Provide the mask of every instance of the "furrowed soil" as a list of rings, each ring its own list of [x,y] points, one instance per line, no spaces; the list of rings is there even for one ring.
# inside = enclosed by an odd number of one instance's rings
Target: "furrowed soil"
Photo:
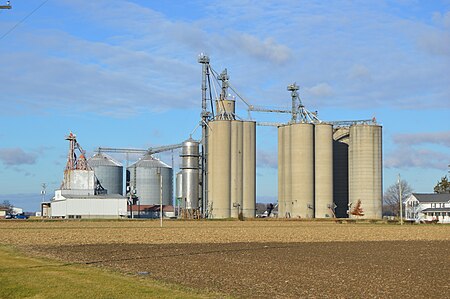
[[[112,269],[128,274],[143,274],[147,277],[165,282],[178,284],[203,291],[218,292],[236,297],[251,298],[297,298],[302,297],[339,298],[384,297],[391,298],[410,297],[417,298],[425,295],[433,297],[447,297],[450,292],[450,225],[422,225],[346,224],[294,221],[167,221],[161,229],[158,221],[72,222],[25,222],[0,222],[0,233],[4,243],[14,245],[27,254],[53,258],[75,264],[84,264]]]

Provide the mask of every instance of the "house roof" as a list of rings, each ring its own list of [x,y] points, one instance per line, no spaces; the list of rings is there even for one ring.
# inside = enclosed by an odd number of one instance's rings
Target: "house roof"
[[[160,205],[133,205],[132,208],[133,212],[139,212],[137,211],[146,212],[159,212],[160,210]],[[172,212],[174,211],[174,207],[171,205],[163,205],[163,211],[166,212]]]
[[[419,200],[419,202],[425,203],[426,202],[432,203],[434,202],[439,203],[446,202],[450,202],[450,193],[441,194],[433,193],[422,194],[418,193],[413,193],[412,195]]]
[[[127,198],[123,196],[118,194],[114,194],[96,195],[85,195],[63,194],[62,196],[67,199],[118,199]]]
[[[423,212],[450,212],[450,207],[446,208],[428,208],[421,211]]]

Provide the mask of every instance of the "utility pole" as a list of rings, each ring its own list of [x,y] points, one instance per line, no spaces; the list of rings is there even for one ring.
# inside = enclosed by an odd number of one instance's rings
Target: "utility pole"
[[[402,209],[403,211],[402,204],[403,206],[402,199],[402,193],[401,178],[399,173],[398,177],[399,193],[399,197],[400,213],[400,224],[403,225],[403,220],[402,216],[403,212]]]
[[[161,170],[159,167],[158,171],[159,170],[160,188],[160,226],[162,229],[163,225],[163,203],[162,198],[163,190],[162,177]]]

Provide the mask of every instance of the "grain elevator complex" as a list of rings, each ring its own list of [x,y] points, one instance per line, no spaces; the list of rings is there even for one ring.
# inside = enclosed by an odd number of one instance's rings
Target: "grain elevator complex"
[[[287,88],[291,95],[292,108],[288,110],[263,108],[252,105],[238,94],[230,83],[227,69],[219,73],[212,68],[208,56],[201,54],[198,61],[202,66],[202,85],[201,118],[197,127],[186,140],[179,143],[146,149],[124,148],[98,148],[96,154],[86,161],[82,150],[76,141],[70,141],[69,157],[62,186],[48,206],[48,216],[66,218],[105,217],[113,218],[130,217],[151,217],[159,214],[179,218],[206,218],[213,219],[236,218],[243,219],[256,217],[256,129],[258,125],[268,125],[278,127],[278,218],[357,218],[380,219],[382,208],[382,127],[374,120],[325,121],[319,119],[317,112],[310,112],[303,104],[298,93],[299,87],[294,83]],[[250,116],[250,112],[287,113],[291,118],[284,123],[262,123],[237,115],[237,99],[244,104]],[[173,167],[156,158],[154,154],[180,149],[180,170],[175,176]],[[111,158],[107,153],[141,154],[141,158],[124,169],[123,165]],[[78,146],[82,154],[76,163],[74,152]],[[195,133],[201,131],[201,136],[195,137]]]

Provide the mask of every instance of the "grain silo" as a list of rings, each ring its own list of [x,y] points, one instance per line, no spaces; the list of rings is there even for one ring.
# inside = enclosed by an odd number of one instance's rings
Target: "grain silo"
[[[348,171],[349,159],[348,155],[349,139],[349,127],[339,127],[334,129],[333,136],[333,192],[334,204],[336,205],[335,212],[336,218],[345,218],[349,216],[347,212],[348,208],[349,184]]]
[[[315,214],[314,218],[323,218],[334,217],[333,190],[333,130],[332,125],[324,123],[315,124],[314,141],[314,165],[315,169],[314,174],[315,177],[314,182],[315,187],[314,191],[315,201],[314,208]]]
[[[197,210],[199,206],[199,143],[191,138],[183,142],[181,157],[182,159],[181,171],[182,173],[182,201],[181,205],[183,209],[193,210]]]
[[[252,121],[244,121],[243,124],[243,192],[243,203],[242,208],[244,218],[254,218],[256,213],[256,123]]]
[[[286,206],[285,190],[286,186],[285,185],[285,171],[284,162],[285,158],[284,151],[285,146],[284,145],[284,131],[285,127],[281,125],[278,129],[278,218],[282,218],[286,217],[286,209],[285,204]]]
[[[243,121],[232,120],[231,123],[231,174],[230,217],[234,218],[238,218],[240,213],[242,213],[243,203],[243,142],[245,142],[243,138]]]
[[[353,210],[356,206],[358,201],[361,200],[361,207],[364,215],[363,218],[382,218],[382,129],[380,125],[357,124],[350,126],[349,161],[349,203]]]
[[[285,196],[284,205],[285,212],[284,217],[289,218],[291,217],[292,209],[292,176],[291,171],[292,167],[291,160],[291,133],[290,126],[283,126],[284,146],[283,144],[284,150],[283,149],[284,160],[283,164],[284,172],[284,192]]]
[[[208,202],[209,218],[230,218],[231,179],[231,121],[227,120],[216,120],[208,123],[208,151],[207,155],[208,163]]]
[[[181,205],[183,196],[182,195],[182,172],[180,169],[180,171],[176,173],[176,180],[175,187],[176,185],[175,197],[177,202],[173,204],[176,205]]]
[[[314,125],[309,123],[296,123],[278,127],[279,141],[279,164],[278,177],[279,185],[279,218],[285,218],[293,217],[296,218],[314,218]]]
[[[248,218],[255,218],[256,194],[256,123],[251,121],[240,121],[234,119],[234,100],[219,100],[217,104],[218,115],[215,120],[209,122],[207,135],[208,141],[207,161],[208,169],[207,173],[208,179],[208,212],[210,218],[237,218],[241,216]]]
[[[123,194],[123,166],[119,163],[108,156],[102,153],[97,153],[88,160],[88,164],[94,171],[95,177],[100,183],[103,188],[107,190],[107,194]]]
[[[291,183],[292,201],[291,216],[297,218],[314,218],[314,125],[309,123],[296,123],[291,125],[290,124],[291,164]]]
[[[162,178],[162,201],[163,205],[172,205],[173,185],[173,171],[170,166],[148,154],[127,168],[127,179],[130,179],[127,183],[136,189],[136,195],[139,199],[139,205],[156,205],[160,204],[160,175]]]

